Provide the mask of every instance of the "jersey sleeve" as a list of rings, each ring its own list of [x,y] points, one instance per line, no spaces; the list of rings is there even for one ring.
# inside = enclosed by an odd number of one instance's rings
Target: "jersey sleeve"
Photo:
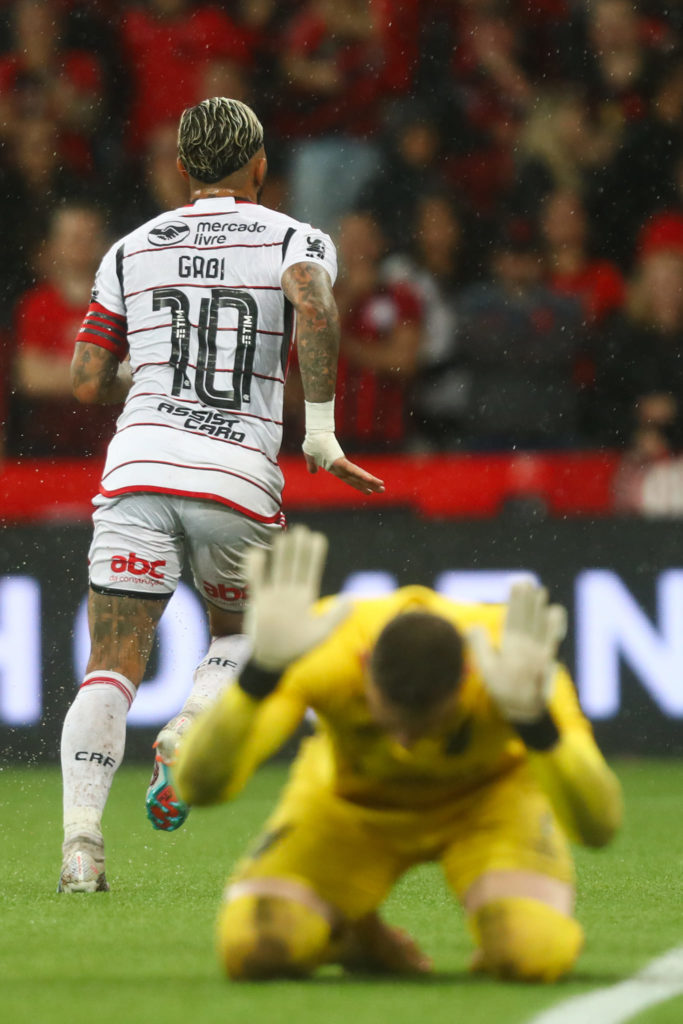
[[[306,707],[278,688],[263,701],[256,700],[244,692],[237,684],[229,685],[217,702],[197,719],[181,742],[175,772],[176,781],[181,798],[190,804],[207,805],[228,801],[239,793],[259,764],[278,749],[289,738],[304,715]]]
[[[119,361],[123,361],[128,353],[127,322],[125,302],[122,290],[121,264],[123,253],[122,245],[118,242],[105,255],[97,271],[90,304],[77,337],[77,341],[94,344],[113,352]]]
[[[127,316],[122,284],[123,243],[118,242],[108,250],[101,262],[96,274],[91,300],[99,303],[113,313],[119,316]]]
[[[297,263],[308,262],[322,266],[327,272],[333,285],[337,275],[337,258],[335,245],[329,235],[307,224],[303,224],[294,230],[290,236],[283,254],[281,269],[281,277],[288,268]]]
[[[558,733],[557,741],[546,750],[528,749],[529,763],[539,782],[549,797],[557,815],[570,838],[589,846],[601,846],[610,840],[621,823],[622,813],[622,798],[620,784],[604,759],[595,741],[590,724],[581,711],[576,693],[569,674],[563,667],[558,667],[554,681],[554,690],[549,709],[551,717]]]

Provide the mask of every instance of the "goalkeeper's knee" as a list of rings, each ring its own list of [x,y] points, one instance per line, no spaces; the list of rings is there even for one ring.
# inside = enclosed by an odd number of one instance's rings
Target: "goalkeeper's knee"
[[[246,894],[229,902],[221,908],[217,924],[217,944],[221,962],[228,976],[234,979],[258,979],[305,976],[310,973],[325,959],[329,946],[331,928],[325,918],[306,906],[291,899],[270,895]]]
[[[473,963],[475,968],[498,977],[513,980],[551,982],[568,972],[576,961],[583,944],[583,930],[574,919],[539,901],[525,898],[510,897],[494,900],[484,905],[470,917],[470,924],[478,947]]]

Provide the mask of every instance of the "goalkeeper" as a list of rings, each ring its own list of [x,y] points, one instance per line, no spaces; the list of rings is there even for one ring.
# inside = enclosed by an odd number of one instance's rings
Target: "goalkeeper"
[[[303,743],[282,796],[259,841],[238,866],[227,888],[218,923],[218,952],[227,975],[239,979],[305,976],[324,963],[337,962],[352,970],[418,973],[430,970],[430,962],[408,936],[382,921],[377,910],[401,874],[417,863],[439,861],[451,889],[463,905],[476,947],[470,967],[500,978],[551,982],[571,969],[582,947],[583,933],[573,915],[574,875],[569,839],[599,848],[611,840],[621,821],[621,789],[596,746],[566,670],[554,660],[565,630],[565,609],[548,603],[545,590],[528,583],[514,586],[507,606],[456,604],[423,587],[406,587],[389,596],[345,606],[338,600],[317,601],[326,548],[325,538],[298,526],[276,540],[272,554],[256,548],[247,555],[251,600],[247,624],[253,643],[253,656],[238,681],[193,727],[180,749],[176,780],[184,801],[206,805],[234,798],[260,762],[277,750],[311,707],[317,715],[317,732]]]

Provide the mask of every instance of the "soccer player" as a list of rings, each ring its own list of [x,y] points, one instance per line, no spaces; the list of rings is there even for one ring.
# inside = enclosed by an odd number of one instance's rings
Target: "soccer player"
[[[382,922],[377,910],[399,877],[414,864],[437,860],[465,912],[476,946],[471,968],[502,978],[550,982],[570,970],[582,946],[582,929],[573,916],[574,878],[568,838],[597,848],[610,841],[622,818],[620,787],[597,748],[566,671],[554,660],[567,623],[563,607],[548,604],[545,589],[527,583],[514,586],[507,607],[457,604],[417,585],[348,607],[328,599],[313,607],[324,562],[325,538],[298,526],[276,540],[270,560],[261,548],[248,554],[251,601],[246,628],[254,650],[239,679],[190,729],[180,744],[176,781],[184,801],[204,805],[234,798],[258,764],[284,741],[310,706],[317,713],[318,731],[301,746],[285,790],[259,841],[239,864],[227,889],[218,922],[218,946],[224,971],[235,980],[307,975],[326,961],[377,972],[421,973],[431,965],[411,939]]]
[[[85,678],[64,722],[61,751],[64,793],[64,839],[61,892],[106,891],[101,817],[114,774],[123,756],[127,713],[143,677],[158,621],[177,584],[185,554],[189,559],[197,588],[207,602],[212,641],[183,709],[158,737],[156,770],[147,796],[148,811],[157,827],[171,829],[182,823],[188,810],[175,799],[168,767],[180,734],[195,714],[212,701],[243,659],[242,613],[246,600],[241,558],[246,545],[268,546],[282,527],[282,475],[278,465],[284,382],[291,341],[295,330],[306,404],[305,458],[311,473],[322,467],[365,494],[383,490],[383,483],[346,459],[335,437],[333,409],[339,328],[332,288],[336,271],[335,249],[327,234],[257,204],[267,169],[262,126],[253,111],[240,101],[210,98],[182,113],[178,136],[178,169],[189,185],[189,204],[156,217],[114,244],[102,260],[71,364],[76,399],[89,404],[126,402],[109,445],[94,517],[94,535],[89,555],[91,651]]]

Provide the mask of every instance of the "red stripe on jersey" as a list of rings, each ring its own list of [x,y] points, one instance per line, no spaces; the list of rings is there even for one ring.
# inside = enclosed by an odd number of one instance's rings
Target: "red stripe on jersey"
[[[135,464],[146,465],[157,465],[168,466],[193,472],[210,472],[223,474],[240,480],[259,490],[272,500],[279,504],[279,499],[268,490],[253,480],[233,471],[213,466],[197,466],[171,462],[166,460],[144,459],[128,460],[118,464],[102,476],[102,484],[106,478],[124,467]],[[168,493],[177,493],[173,491]]]
[[[133,485],[109,491],[100,485],[99,493],[106,497],[114,497],[127,493],[163,493],[192,498],[209,500],[217,502],[239,512],[249,518],[267,524],[280,523],[284,517],[280,508],[273,516],[264,516],[244,507],[221,496],[207,492],[190,491],[145,485]]]
[[[283,378],[263,374],[252,371],[251,376],[277,383],[284,384]],[[137,373],[141,368],[149,366],[171,366],[166,360],[158,363],[151,363],[140,364],[134,372]],[[222,372],[229,373],[235,373],[234,367],[227,367],[223,368],[215,367],[212,373],[217,374]],[[197,365],[187,362],[184,368],[195,370],[197,369]]]
[[[203,251],[214,251],[239,247],[257,248],[282,246],[282,241],[269,243],[234,243],[210,246],[211,245],[197,245],[180,243],[176,245],[172,245],[164,246],[164,251],[179,249],[191,249]],[[156,246],[150,247],[124,254],[124,260],[140,254],[160,251],[160,247]]]
[[[143,333],[172,327],[172,323],[167,323],[163,324],[157,324],[149,327],[139,328],[128,332],[129,336],[140,333]],[[235,327],[217,326],[216,330],[219,332],[237,332],[239,328]],[[261,330],[257,329],[256,333],[260,334],[276,336],[282,336],[283,332]],[[195,329],[199,329],[199,325],[195,324],[188,320],[189,326]]]
[[[181,289],[194,288],[207,289],[207,284],[194,284],[184,281],[158,284],[132,292],[125,294],[124,300],[146,292],[153,291],[158,287],[169,288],[177,288]],[[252,285],[239,283],[224,284],[223,287],[239,289],[264,290],[273,290],[281,292],[281,286],[274,286]]]
[[[168,395],[164,393],[152,392],[137,392],[134,398],[145,397],[156,397],[168,401],[170,400]],[[185,397],[179,397],[173,396],[173,401],[180,404],[192,404],[194,405],[201,404],[198,399],[193,400]]]
[[[210,438],[245,450],[259,453],[274,466],[278,466],[277,461],[269,457],[266,452],[260,448],[233,441],[227,438],[219,437],[212,437],[212,435],[205,431],[188,429],[178,424],[163,423],[156,421],[151,422],[143,421],[136,421],[118,429],[115,433],[120,434],[129,429],[142,426],[178,430],[192,434],[199,434]],[[188,410],[187,415],[192,417],[192,413]]]

